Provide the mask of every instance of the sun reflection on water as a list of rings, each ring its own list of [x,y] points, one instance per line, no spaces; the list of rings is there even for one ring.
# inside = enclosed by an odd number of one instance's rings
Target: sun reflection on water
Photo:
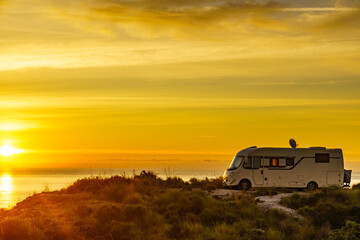
[[[13,202],[13,189],[12,176],[8,174],[4,174],[1,176],[0,183],[0,208],[7,208],[11,207],[14,203]]]

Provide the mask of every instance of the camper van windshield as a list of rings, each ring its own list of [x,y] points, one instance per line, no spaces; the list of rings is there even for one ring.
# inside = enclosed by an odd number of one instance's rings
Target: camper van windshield
[[[235,169],[239,167],[244,157],[245,156],[235,156],[235,157],[229,167],[229,169]]]

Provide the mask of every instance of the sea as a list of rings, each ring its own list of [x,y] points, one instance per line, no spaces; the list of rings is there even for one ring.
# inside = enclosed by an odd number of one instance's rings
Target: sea
[[[135,175],[139,175],[143,169],[110,168],[111,169],[95,168],[88,169],[84,168],[79,169],[67,168],[62,169],[56,168],[47,169],[41,168],[39,169],[17,169],[1,173],[0,176],[0,208],[10,208],[16,205],[17,203],[34,194],[43,192],[60,190],[69,186],[77,180],[79,179],[97,177],[105,178],[118,175],[131,177]],[[160,177],[164,179],[175,176],[187,181],[194,177],[200,179],[221,177],[224,171],[225,170],[205,170],[171,169],[167,168],[165,169],[145,169],[148,171],[152,171]]]
[[[107,169],[94,168],[88,169],[44,169],[30,169],[16,170],[0,173],[0,208],[13,208],[17,203],[34,194],[49,191],[60,190],[69,186],[78,179],[96,177],[100,177],[105,178],[117,175],[130,177],[141,173],[142,169],[115,169],[117,168]],[[175,176],[187,181],[194,177],[200,179],[221,177],[224,170],[182,169],[147,169],[148,171],[152,171],[162,178],[173,177]],[[360,183],[360,172],[353,172],[351,185]]]

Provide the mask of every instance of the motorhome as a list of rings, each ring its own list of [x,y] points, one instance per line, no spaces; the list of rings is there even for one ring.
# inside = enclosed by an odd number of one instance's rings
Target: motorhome
[[[344,181],[344,165],[342,149],[328,149],[324,147],[296,148],[296,146],[291,148],[258,148],[254,146],[245,149],[238,152],[235,156],[229,167],[225,172],[223,177],[226,186],[246,190],[252,187],[275,187],[304,188],[313,189],[331,186],[343,186],[345,182],[350,183],[350,179]],[[345,170],[345,180],[347,178],[348,170]]]

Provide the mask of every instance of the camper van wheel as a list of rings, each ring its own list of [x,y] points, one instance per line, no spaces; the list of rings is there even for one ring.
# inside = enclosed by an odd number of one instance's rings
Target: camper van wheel
[[[307,189],[310,191],[312,191],[317,189],[318,187],[317,183],[315,182],[310,182],[309,184],[308,182]]]
[[[244,179],[245,180],[241,180],[238,186],[239,189],[242,190],[249,190],[251,188],[251,184],[248,180]]]

